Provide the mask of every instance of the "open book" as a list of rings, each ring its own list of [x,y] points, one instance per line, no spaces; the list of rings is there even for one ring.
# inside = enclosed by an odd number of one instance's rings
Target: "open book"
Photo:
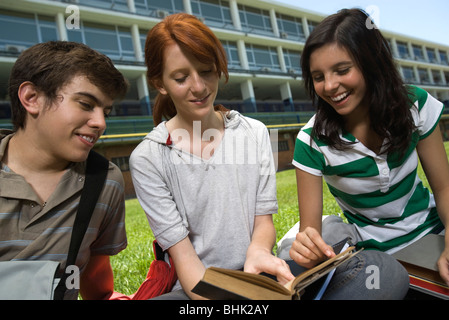
[[[269,277],[262,275],[248,273],[238,270],[234,270],[212,267],[207,269],[203,278],[191,291],[208,299],[223,300],[294,300],[299,299],[304,289],[308,286],[326,275],[338,266],[352,257],[360,251],[355,251],[355,247],[351,246],[331,258],[318,265],[299,274],[291,281],[284,285]]]
[[[444,236],[435,234],[428,234],[410,245],[391,255],[395,258],[406,268],[409,274],[411,287],[423,292],[446,299],[449,299],[449,288],[440,276],[439,271],[437,266],[437,262],[444,248]]]

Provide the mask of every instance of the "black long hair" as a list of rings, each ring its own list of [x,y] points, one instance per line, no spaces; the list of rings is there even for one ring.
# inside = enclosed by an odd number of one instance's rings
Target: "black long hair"
[[[388,43],[374,24],[370,17],[361,9],[344,9],[325,18],[311,33],[306,42],[301,58],[301,64],[306,91],[308,92],[317,110],[315,123],[312,132],[312,137],[320,139],[336,149],[343,150],[351,144],[340,139],[340,134],[344,124],[344,120],[331,106],[316,94],[310,70],[310,56],[317,49],[327,44],[336,43],[347,50],[363,74],[367,89],[366,93],[369,104],[369,114],[372,128],[383,140],[387,138],[389,143],[385,151],[386,153],[397,152],[403,155],[410,144],[415,127],[410,110],[411,102],[407,88],[404,84],[396,66]]]

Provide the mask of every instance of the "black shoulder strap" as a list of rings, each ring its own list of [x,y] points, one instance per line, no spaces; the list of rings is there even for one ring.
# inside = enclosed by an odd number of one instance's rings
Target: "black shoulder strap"
[[[82,192],[78,209],[73,228],[66,266],[75,265],[76,260],[81,243],[83,239],[99,196],[102,190],[108,171],[109,161],[99,154],[92,150],[89,154],[87,161],[84,186]],[[57,301],[63,299],[66,288],[65,282],[68,276],[67,272],[63,274],[57,287],[54,294],[54,297]]]

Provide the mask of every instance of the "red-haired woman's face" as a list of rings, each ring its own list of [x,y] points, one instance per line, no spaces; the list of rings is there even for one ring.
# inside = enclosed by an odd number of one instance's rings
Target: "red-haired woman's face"
[[[161,94],[170,96],[176,108],[178,115],[186,119],[198,120],[202,119],[205,115],[213,111],[214,102],[218,91],[219,77],[216,71],[216,66],[213,64],[206,64],[202,63],[189,54],[183,52],[177,44],[172,44],[166,48],[164,56],[164,66],[162,78],[162,82],[158,89]]]

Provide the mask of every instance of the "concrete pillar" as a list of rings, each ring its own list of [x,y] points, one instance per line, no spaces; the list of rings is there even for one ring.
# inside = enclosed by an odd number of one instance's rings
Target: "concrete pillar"
[[[283,103],[285,112],[286,111],[294,111],[294,106],[293,101],[290,84],[289,82],[286,82],[280,85],[280,87],[281,96]]]
[[[413,66],[413,69],[415,77],[415,81],[418,83],[420,83],[421,80],[420,77],[419,73],[418,68],[417,66]]]
[[[235,0],[230,0],[229,2],[230,8],[230,12],[233,23],[236,30],[242,30],[240,17],[238,7],[237,1]]]
[[[135,5],[134,0],[127,0],[128,8],[131,13],[136,13]]]
[[[56,16],[56,24],[59,35],[59,40],[63,41],[67,41],[68,40],[68,36],[66,26],[66,22],[65,17],[63,13],[59,12]]]
[[[305,38],[306,40],[309,37],[310,33],[308,25],[308,23],[307,19],[304,15],[302,18],[302,26]]]
[[[190,0],[183,0],[184,12],[189,13],[187,14],[192,14],[192,9]]]
[[[445,85],[447,84],[446,78],[443,70],[440,70],[441,83]]]
[[[282,46],[277,46],[277,51],[280,67],[281,71],[283,72],[287,72],[286,64],[285,61],[284,57],[283,48]]]
[[[250,113],[257,112],[257,106],[254,91],[253,84],[251,79],[249,79],[241,83],[241,87],[243,102],[243,112],[246,113]]]
[[[435,51],[436,56],[436,60],[438,64],[441,64],[440,49],[436,48]]]
[[[431,84],[435,84],[435,83],[432,72],[430,68],[427,68],[428,77],[429,81]]]
[[[248,56],[247,58],[246,48],[244,40],[239,39],[238,41],[237,39],[237,45],[238,53],[242,69],[248,70],[249,69]]]
[[[145,74],[141,74],[137,79],[136,84],[137,82],[137,87],[138,93],[141,109],[141,114],[144,115],[152,115],[150,98],[149,93],[147,82]]]
[[[276,12],[274,9],[270,9],[269,13],[270,15],[270,19],[274,35],[277,37],[281,36],[280,35],[278,25],[277,23]]]
[[[427,53],[427,49],[425,45],[422,45],[422,47],[423,57],[426,62],[429,62],[429,58]]]
[[[415,54],[414,56],[413,46],[411,42],[409,40],[407,43],[408,52],[410,59],[411,60],[415,60]]]
[[[144,61],[144,52],[141,44],[140,37],[140,33],[139,28],[137,24],[133,24],[131,27],[131,33],[134,50],[135,56],[137,61],[142,62]]]

